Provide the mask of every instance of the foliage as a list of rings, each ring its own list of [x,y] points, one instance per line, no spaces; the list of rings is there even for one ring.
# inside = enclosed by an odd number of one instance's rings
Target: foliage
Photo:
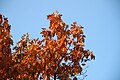
[[[10,47],[13,43],[10,33],[10,26],[8,23],[8,22],[7,18],[4,18],[4,16],[0,15],[0,79],[5,79],[9,80],[13,79],[18,80],[29,80],[27,79],[33,80],[37,80],[39,76],[40,80],[41,79],[49,80],[53,78],[54,80],[58,79],[63,80],[72,80],[70,79],[72,76],[73,80],[77,80],[76,75],[78,74],[82,75],[83,67],[84,65],[85,67],[86,62],[90,60],[95,59],[95,57],[91,51],[87,50],[84,49],[84,46],[85,36],[82,29],[83,29],[83,27],[75,22],[72,23],[70,29],[69,27],[66,23],[62,21],[61,17],[62,15],[57,12],[55,13],[57,14],[53,13],[52,14],[47,16],[47,20],[48,18],[50,20],[50,24],[49,29],[43,28],[41,33],[43,38],[42,40],[38,39],[29,39],[29,35],[28,33],[23,35],[20,40],[13,49],[14,51],[12,52]]]

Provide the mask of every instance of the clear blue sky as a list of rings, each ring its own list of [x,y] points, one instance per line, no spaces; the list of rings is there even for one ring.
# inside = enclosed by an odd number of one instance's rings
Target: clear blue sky
[[[9,20],[9,22],[12,26],[11,30],[13,37],[14,42],[16,43],[20,38],[23,34],[29,32],[30,34],[30,38],[34,38],[41,37],[39,33],[41,32],[41,28],[44,27],[48,28],[49,22],[46,18],[46,15],[50,14],[55,11],[58,10],[60,14],[61,12],[63,15],[63,19],[66,23],[70,24],[75,21],[76,21],[83,26],[84,26],[84,31],[86,36],[87,36],[85,44],[85,48],[90,50],[94,52],[96,59],[95,61],[89,62],[88,66],[89,66],[87,74],[89,75],[84,79],[87,80],[120,80],[120,52],[120,25],[120,1],[118,0],[53,0],[5,0],[0,0],[0,13],[5,15]]]

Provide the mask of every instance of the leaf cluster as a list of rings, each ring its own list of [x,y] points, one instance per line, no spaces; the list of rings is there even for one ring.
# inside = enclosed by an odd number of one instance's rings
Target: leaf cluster
[[[0,15],[0,79],[7,79],[11,80],[12,79],[19,80],[23,79],[24,80],[29,80],[27,79],[33,80],[37,80],[38,78],[42,79],[49,80],[53,78],[54,80],[58,79],[63,80],[71,80],[71,77],[73,77],[73,80],[77,80],[76,75],[78,74],[82,75],[83,69],[83,68],[86,64],[86,62],[96,58],[95,57],[94,55],[91,51],[87,50],[84,49],[84,44],[86,36],[85,36],[83,32],[83,28],[81,25],[77,25],[77,22],[73,22],[70,26],[64,22],[62,21],[61,17],[62,15],[57,12],[55,13],[53,13],[47,16],[47,19],[50,21],[49,28],[50,29],[42,28],[42,32],[39,34],[42,34],[43,39],[41,41],[39,38],[35,39],[30,39],[29,37],[29,33],[25,34],[21,37],[21,40],[17,42],[15,47],[13,49],[14,51],[12,52],[10,47],[13,43],[13,40],[10,38],[12,37],[10,33],[10,26],[8,23],[8,22],[7,18],[4,18],[4,16]]]

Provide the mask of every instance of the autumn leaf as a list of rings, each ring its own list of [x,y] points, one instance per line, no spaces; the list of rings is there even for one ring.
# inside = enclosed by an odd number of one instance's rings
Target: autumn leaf
[[[87,65],[83,63],[84,64],[80,64],[83,66]]]
[[[74,25],[78,23],[77,22],[73,22]]]
[[[92,52],[90,52],[91,58],[92,59],[94,59],[95,61],[95,57]]]

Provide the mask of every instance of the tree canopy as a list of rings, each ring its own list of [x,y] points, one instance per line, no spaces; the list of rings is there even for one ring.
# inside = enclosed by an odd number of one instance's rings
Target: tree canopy
[[[13,44],[12,35],[10,34],[10,30],[11,26],[8,23],[8,19],[1,15],[0,16],[0,79],[10,80],[14,79],[15,80],[34,80],[43,79],[48,80],[52,79],[57,80],[55,79],[65,80],[69,80],[74,79],[72,80],[77,80],[76,74],[77,75],[84,75],[82,74],[83,70],[83,66],[86,66],[86,62],[96,58],[95,57],[94,54],[89,50],[85,50],[84,48],[84,44],[86,36],[84,34],[83,30],[83,26],[79,25],[77,25],[77,22],[74,22],[70,25],[66,24],[62,19],[61,17],[62,15],[57,12],[55,13],[53,13],[47,16],[47,19],[50,21],[49,28],[42,28],[42,31],[39,33],[42,35],[43,39],[40,40],[39,38],[35,39],[30,39],[28,33],[22,36],[20,41],[18,41],[12,51],[11,47]]]

